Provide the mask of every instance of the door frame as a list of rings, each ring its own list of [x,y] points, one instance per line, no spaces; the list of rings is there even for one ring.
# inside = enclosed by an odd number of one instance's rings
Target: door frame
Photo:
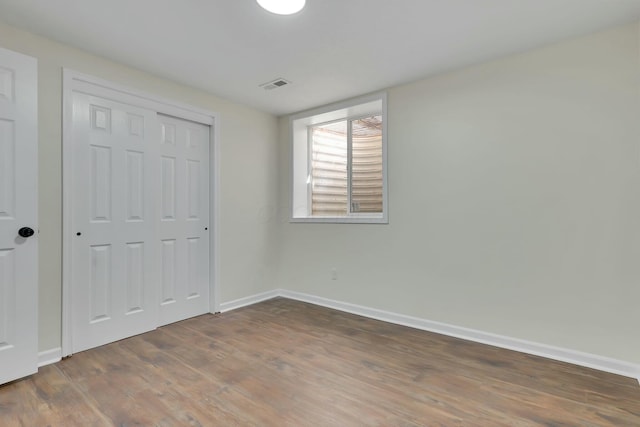
[[[72,354],[72,329],[73,325],[72,312],[73,301],[71,292],[73,215],[72,208],[73,197],[72,184],[73,150],[72,142],[73,111],[73,92],[79,92],[133,105],[152,110],[159,113],[199,123],[210,126],[209,141],[209,175],[210,191],[209,222],[212,233],[210,237],[209,278],[209,309],[211,313],[219,312],[219,229],[219,180],[220,151],[219,142],[220,126],[219,115],[214,112],[127,87],[116,83],[69,69],[63,67],[62,162],[62,187],[63,192],[62,211],[62,358]]]

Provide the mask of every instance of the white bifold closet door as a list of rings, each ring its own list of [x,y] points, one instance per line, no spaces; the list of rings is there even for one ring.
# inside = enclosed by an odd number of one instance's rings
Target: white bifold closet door
[[[209,132],[209,126],[165,116],[159,115],[161,133],[160,144],[160,179],[159,183],[156,216],[158,220],[158,238],[160,258],[160,326],[208,312],[209,308]]]
[[[74,93],[73,142],[73,219],[72,262],[73,352],[80,351],[154,329],[157,325],[158,311],[156,286],[159,280],[154,210],[155,206],[153,183],[157,181],[157,143],[159,132],[157,128],[155,112],[80,93]]]
[[[72,137],[73,141],[72,248],[72,352],[77,352],[151,330],[161,325],[209,312],[209,255],[208,222],[209,214],[208,179],[209,127],[179,119],[161,116],[154,111],[74,91]]]

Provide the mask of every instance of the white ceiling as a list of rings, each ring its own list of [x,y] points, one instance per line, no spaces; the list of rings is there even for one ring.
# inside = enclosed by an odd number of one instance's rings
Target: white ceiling
[[[279,16],[264,11],[252,0],[0,0],[0,19],[6,23],[193,87],[279,115],[294,112],[407,82],[445,71],[496,58],[620,24],[640,19],[640,0],[308,0],[305,10],[293,16]],[[292,81],[291,85],[268,92],[258,85],[279,77]]]

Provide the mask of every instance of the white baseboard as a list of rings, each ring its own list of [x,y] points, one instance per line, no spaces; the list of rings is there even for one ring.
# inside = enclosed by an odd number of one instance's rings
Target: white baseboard
[[[279,289],[265,293],[222,304],[224,312],[279,296],[330,308],[374,319],[480,343],[569,363],[636,379],[640,382],[640,365],[611,358],[509,337],[434,321],[381,310],[293,291]]]
[[[229,311],[250,305],[270,299],[280,296],[280,290],[274,290],[242,298],[228,302],[222,303],[220,305],[220,312],[225,312]]]
[[[41,367],[55,363],[60,361],[62,356],[62,348],[55,348],[38,353],[38,367]]]

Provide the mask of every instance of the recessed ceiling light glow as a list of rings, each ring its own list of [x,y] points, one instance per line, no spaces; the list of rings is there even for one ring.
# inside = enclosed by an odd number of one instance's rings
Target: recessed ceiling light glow
[[[257,3],[266,10],[275,14],[286,15],[294,14],[302,10],[305,5],[306,0],[257,0]]]

